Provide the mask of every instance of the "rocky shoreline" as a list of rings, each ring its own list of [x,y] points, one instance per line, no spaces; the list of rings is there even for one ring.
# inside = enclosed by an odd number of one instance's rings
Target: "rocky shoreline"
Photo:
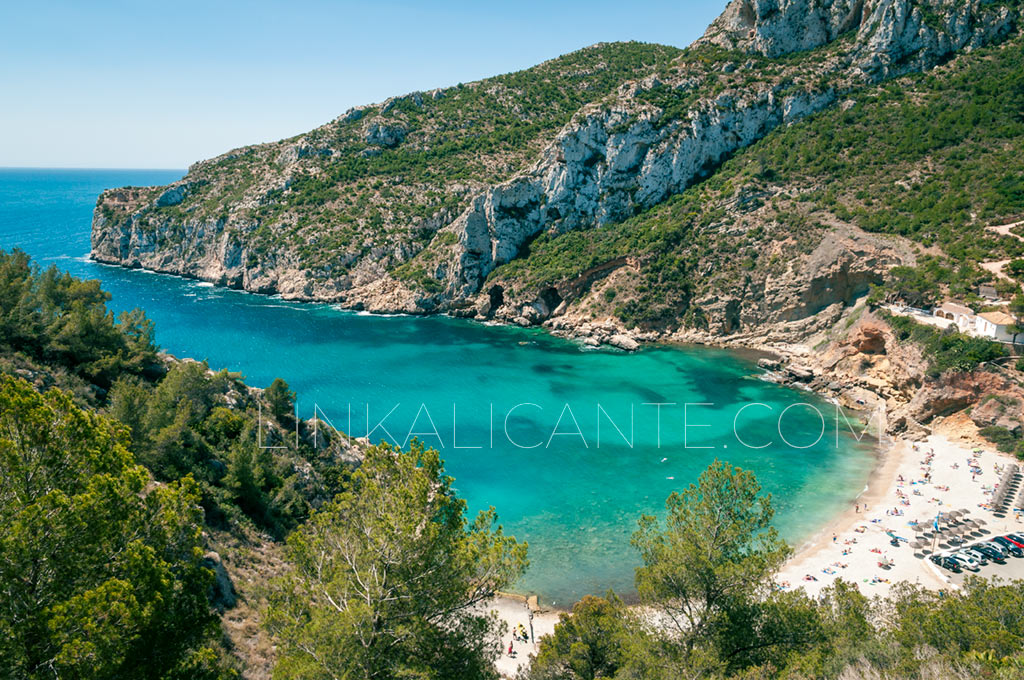
[[[577,342],[586,347],[610,347],[631,353],[651,344],[705,346],[752,353],[768,380],[807,389],[850,410],[869,414],[883,408],[888,416],[884,431],[921,438],[931,433],[929,422],[972,406],[991,393],[1019,394],[1024,404],[1024,388],[998,373],[949,374],[937,380],[926,377],[927,361],[915,345],[899,342],[886,322],[866,307],[863,298],[850,307],[837,302],[817,314],[791,322],[781,322],[738,333],[722,334],[707,330],[670,328],[653,330],[631,329],[612,316],[597,319],[562,309],[559,315],[530,319],[522,315],[513,317],[454,312],[446,315],[471,321],[542,329],[554,336]],[[367,310],[363,305],[350,306],[333,300],[306,299],[281,295],[282,299],[317,304],[331,303],[345,310],[385,314],[430,315],[424,311],[392,308]],[[1001,413],[991,419],[993,424],[1009,418]],[[157,270],[186,278],[207,280],[199,277]],[[113,265],[125,266],[94,256],[95,261]],[[1010,417],[1012,429],[1022,427],[1016,418]],[[256,294],[280,294],[275,291],[247,291]],[[981,411],[983,417],[992,405]]]
[[[600,320],[572,314],[530,319],[523,315],[510,318],[455,311],[443,314],[468,321],[542,329],[554,336],[574,341],[586,347],[598,348],[604,346],[632,352],[650,344],[706,346],[754,353],[759,366],[766,371],[767,379],[783,384],[802,385],[826,398],[839,398],[843,406],[856,410],[866,410],[887,397],[872,392],[871,388],[883,385],[884,381],[876,380],[858,385],[861,391],[850,391],[837,381],[850,375],[832,373],[833,366],[823,365],[805,342],[843,320],[849,320],[862,309],[863,302],[851,308],[836,303],[817,315],[791,323],[781,323],[764,330],[724,335],[692,329],[641,330],[628,328],[612,316]],[[404,314],[412,316],[427,316],[438,314],[415,309],[387,307],[368,309],[362,304],[348,305],[338,299],[285,295],[274,289],[266,291],[244,290],[255,295],[280,295],[284,300],[312,304],[331,304],[347,311],[359,311],[371,314]],[[174,268],[150,269],[146,271],[213,283],[218,286],[236,290],[243,289],[179,271]],[[92,259],[103,264],[141,270],[94,253]]]

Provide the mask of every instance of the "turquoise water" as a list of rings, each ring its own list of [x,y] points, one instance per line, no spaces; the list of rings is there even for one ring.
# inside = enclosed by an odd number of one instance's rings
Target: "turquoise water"
[[[531,568],[516,589],[539,593],[549,603],[565,606],[583,594],[613,589],[629,595],[636,558],[627,542],[640,514],[661,511],[666,495],[689,484],[715,456],[753,470],[778,507],[777,527],[793,543],[806,538],[842,509],[864,485],[873,460],[869,449],[842,431],[837,440],[833,408],[807,393],[759,381],[751,359],[722,350],[651,348],[632,355],[610,350],[588,350],[533,330],[488,326],[444,318],[375,317],[218,289],[194,281],[99,265],[88,261],[90,213],[100,190],[111,186],[167,183],[181,175],[170,171],[0,170],[0,248],[20,247],[44,264],[54,263],[76,275],[99,279],[113,295],[113,308],[142,307],[156,323],[158,343],[174,355],[208,359],[211,365],[241,371],[253,385],[265,385],[280,375],[298,392],[300,415],[310,417],[315,407],[337,427],[359,436],[379,421],[400,443],[410,430],[438,433],[420,438],[441,449],[458,488],[473,511],[494,504],[507,531],[530,542]],[[781,429],[793,446],[780,439],[779,414],[789,405],[808,401],[824,415],[824,438],[807,449],[823,426],[812,408],[798,405],[785,413]],[[746,448],[733,433],[733,419],[745,403],[763,403],[740,413],[739,436],[750,446],[773,442],[765,448]],[[660,429],[654,403],[663,403]]]

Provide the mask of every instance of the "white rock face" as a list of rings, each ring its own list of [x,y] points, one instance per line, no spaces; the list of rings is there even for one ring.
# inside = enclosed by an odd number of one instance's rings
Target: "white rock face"
[[[819,47],[833,41],[846,32],[856,30],[854,62],[864,73],[877,79],[927,68],[954,51],[978,47],[1011,30],[1016,17],[1010,8],[981,0],[733,0],[719,18],[715,20],[697,44],[711,44],[772,57]]]
[[[632,215],[637,207],[648,208],[683,190],[708,167],[721,162],[727,155],[763,137],[771,129],[819,111],[833,103],[837,93],[830,91],[780,96],[781,88],[762,89],[741,96],[725,93],[714,99],[701,101],[690,113],[689,119],[658,127],[650,117],[642,117],[622,132],[616,131],[628,113],[618,110],[590,112],[579,124],[567,126],[528,174],[492,188],[479,196],[453,226],[459,236],[460,255],[450,274],[450,284],[457,295],[475,294],[490,270],[515,258],[526,241],[548,226],[562,231],[620,221]]]
[[[365,129],[364,138],[366,143],[388,148],[396,146],[404,140],[407,131],[404,127],[397,125],[389,125],[383,117],[376,117],[367,123]]]
[[[839,35],[860,25],[866,0],[734,0],[709,28],[701,42],[711,43],[730,49],[741,49],[771,57],[815,48],[835,40]]]
[[[183,184],[179,184],[170,187],[161,193],[156,200],[155,204],[162,207],[178,205],[183,201],[188,189],[187,185]]]
[[[608,343],[613,346],[626,351],[636,351],[639,347],[639,343],[635,340],[627,335],[621,334],[615,334],[609,338]]]

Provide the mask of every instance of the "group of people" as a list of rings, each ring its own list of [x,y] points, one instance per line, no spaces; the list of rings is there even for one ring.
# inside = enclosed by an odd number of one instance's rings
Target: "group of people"
[[[529,635],[525,627],[522,623],[518,623],[513,629],[512,634],[512,640],[509,645],[507,652],[508,656],[515,657],[516,653],[513,646],[515,642],[529,642]]]

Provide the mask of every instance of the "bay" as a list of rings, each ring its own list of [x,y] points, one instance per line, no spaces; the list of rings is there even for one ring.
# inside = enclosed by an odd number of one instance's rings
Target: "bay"
[[[776,524],[785,538],[798,545],[846,507],[863,487],[874,461],[869,441],[854,439],[833,407],[809,393],[763,382],[751,357],[719,349],[651,347],[634,354],[585,348],[537,330],[492,326],[441,317],[373,316],[216,288],[201,282],[102,265],[88,261],[91,212],[99,193],[110,186],[164,184],[181,177],[181,170],[48,170],[0,169],[0,249],[22,248],[42,265],[53,264],[78,276],[99,279],[112,296],[112,309],[142,308],[156,322],[158,343],[168,352],[244,373],[250,383],[261,387],[281,376],[299,393],[298,413],[306,419],[316,412],[350,434],[393,439],[402,445],[412,429],[425,443],[440,449],[457,488],[473,512],[494,505],[507,532],[529,542],[531,567],[515,589],[538,594],[550,605],[567,606],[586,593],[603,594],[609,587],[629,597],[637,559],[628,542],[640,514],[662,512],[666,496],[689,485],[715,457],[754,471],[777,509]]]

